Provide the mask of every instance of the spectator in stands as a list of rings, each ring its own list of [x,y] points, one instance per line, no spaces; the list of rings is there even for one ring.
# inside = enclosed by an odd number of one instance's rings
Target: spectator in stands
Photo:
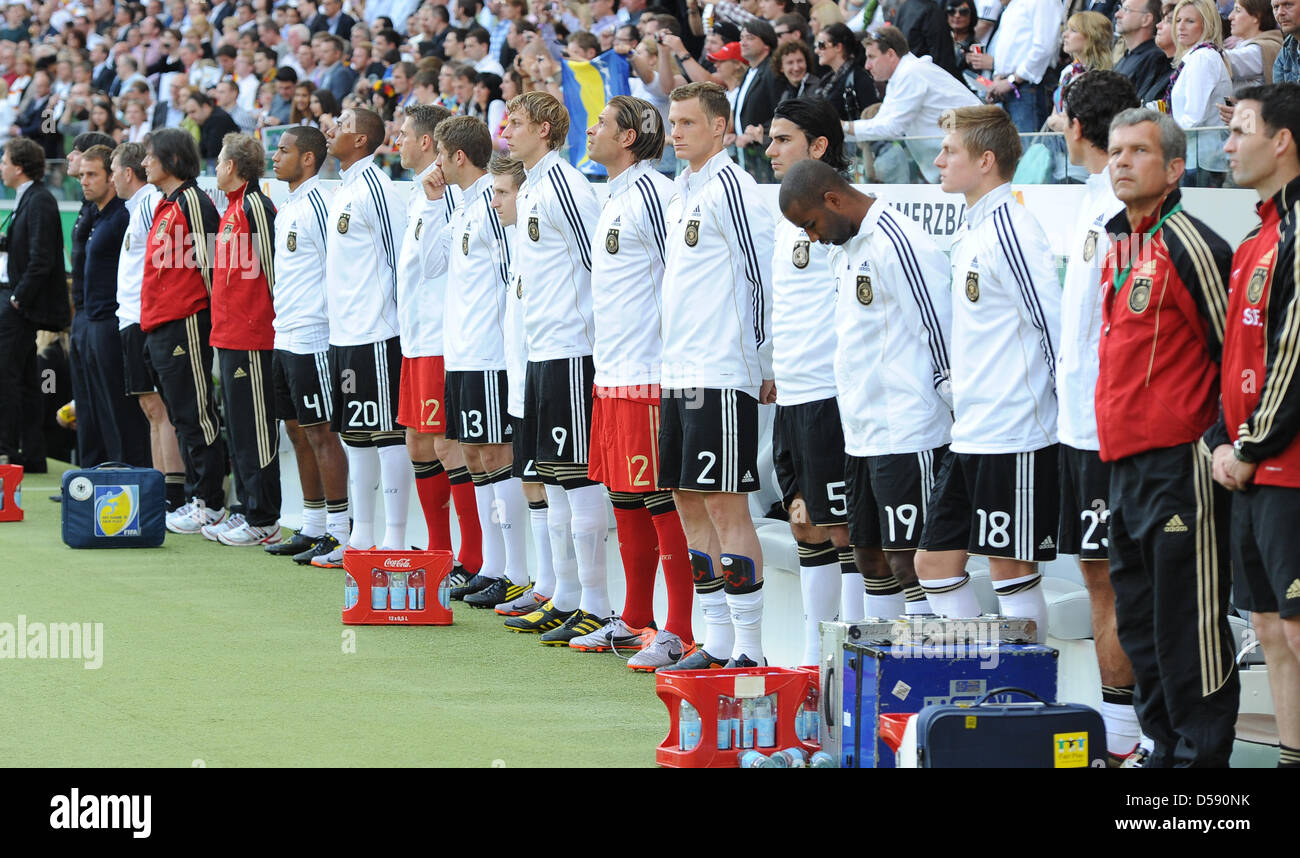
[[[796,39],[778,45],[777,49],[772,53],[770,61],[774,75],[786,84],[777,101],[784,101],[791,98],[815,97],[820,96],[824,81],[810,71],[816,63],[811,50],[805,42]]]
[[[959,75],[964,75],[969,69],[966,59],[966,54],[976,42],[975,33],[975,24],[977,16],[974,0],[947,0],[945,9],[947,25],[950,33],[955,61],[954,66]]]
[[[502,97],[502,78],[490,72],[485,72],[477,75],[472,87],[470,108],[467,114],[481,118],[492,132],[494,147],[497,143],[497,138],[504,123],[506,112],[506,103]]]
[[[1177,123],[1184,129],[1224,125],[1217,108],[1233,91],[1230,69],[1222,48],[1221,21],[1212,0],[1179,0],[1173,12],[1173,29],[1176,45],[1174,70],[1169,89],[1169,111]],[[1188,146],[1187,172],[1189,184],[1219,186],[1228,165],[1221,149],[1227,133],[1198,132]]]
[[[1274,63],[1273,83],[1292,82],[1300,82],[1300,0],[1273,0],[1272,10],[1276,23],[1284,36],[1283,45]]]
[[[256,130],[259,125],[259,118],[256,112],[243,109],[238,103],[239,87],[232,81],[220,81],[214,90],[215,101],[218,107],[228,113],[242,131],[250,133]]]
[[[110,99],[101,96],[94,99],[89,114],[88,131],[100,132],[113,138],[115,144],[121,142],[125,139],[125,132],[117,117],[113,103]]]
[[[1035,0],[1010,0],[1000,16],[997,29],[986,53],[967,53],[967,64],[974,69],[994,72],[994,79],[987,96],[988,103],[999,103],[1006,109],[1020,133],[1033,133],[1040,130],[1048,115],[1048,89],[1044,85],[1044,76],[1057,54],[1062,17],[1062,4]]]
[[[343,41],[338,37],[327,34],[323,34],[313,39],[313,45],[316,59],[320,68],[320,79],[317,88],[330,91],[336,99],[341,100],[351,91],[358,78],[358,73],[345,65],[342,61],[343,55]]]
[[[264,123],[268,125],[280,125],[289,124],[291,117],[294,91],[297,81],[297,76],[293,69],[286,67],[277,69],[274,81],[275,94],[268,108]]]
[[[1163,16],[1161,0],[1125,0],[1117,9],[1115,19],[1117,32],[1125,47],[1125,54],[1115,65],[1114,70],[1132,81],[1143,104],[1164,97],[1172,69],[1167,56],[1156,42],[1156,30]]]
[[[124,114],[126,129],[123,142],[141,143],[151,130],[148,121],[147,108],[139,99],[129,98],[124,101]]]
[[[309,81],[300,81],[295,87],[290,120],[290,125],[303,125],[318,128],[318,124],[311,114],[311,97],[316,87]]]
[[[824,86],[824,96],[836,109],[842,121],[852,121],[860,118],[863,109],[880,101],[871,76],[863,66],[864,48],[855,35],[843,22],[830,25],[815,36],[814,49],[821,64],[829,68],[831,73]]]
[[[942,136],[938,118],[948,109],[979,104],[978,98],[966,87],[945,70],[938,67],[928,56],[918,57],[910,51],[907,41],[897,27],[883,26],[873,35],[864,36],[866,67],[876,82],[887,85],[885,97],[874,117],[843,122],[846,141],[867,141]],[[939,151],[939,139],[907,139],[905,144],[927,182],[935,183],[940,177],[933,162]]]
[[[318,88],[311,93],[309,101],[309,108],[313,121],[314,126],[321,129],[324,134],[333,126],[334,122],[342,112],[341,104],[334,97],[330,91],[322,88]]]
[[[837,5],[831,0],[820,0],[811,7],[809,14],[809,28],[814,38],[830,27],[836,24],[841,24],[845,23],[845,17]]]
[[[718,52],[708,54],[707,58],[715,67],[715,71],[710,75],[706,74],[698,80],[715,80],[725,88],[734,113],[735,101],[740,87],[748,73],[748,66],[741,53],[739,41],[725,44]],[[734,142],[735,131],[733,131],[732,138],[728,145]],[[696,78],[692,76],[691,81],[695,82]]]
[[[1177,0],[1162,0],[1161,7],[1161,17],[1156,28],[1155,43],[1171,63],[1171,68],[1177,48],[1173,30],[1173,12]],[[1168,91],[1168,80],[1162,96],[1167,99]],[[1167,109],[1167,100],[1165,105]]]
[[[319,8],[318,18],[321,22],[321,30],[344,40],[347,40],[356,22],[354,18],[343,11],[341,0],[323,0]]]
[[[58,133],[52,112],[51,95],[51,79],[48,71],[40,70],[31,74],[30,92],[24,92],[24,100],[27,106],[22,110],[14,126],[10,130],[10,137],[21,136],[34,140],[44,151],[46,160],[57,160],[63,158],[64,150],[63,134]]]
[[[217,158],[221,150],[222,140],[227,133],[239,133],[239,127],[231,116],[223,109],[215,104],[207,94],[195,91],[190,94],[184,104],[184,109],[188,118],[198,126],[199,132],[198,142],[200,155],[204,160]]]
[[[1100,13],[1086,11],[1073,14],[1067,22],[1063,36],[1062,51],[1073,60],[1071,64],[1062,69],[1058,85],[1052,95],[1053,111],[1047,122],[1047,129],[1062,134],[1068,123],[1064,112],[1063,91],[1070,81],[1087,71],[1096,69],[1109,70],[1113,65],[1112,53],[1113,41],[1111,21]]]
[[[422,104],[436,104],[439,94],[438,83],[439,73],[431,71],[418,71],[413,80],[413,94],[415,103]],[[506,81],[520,73],[512,68],[508,73],[507,79],[503,80],[503,98],[504,94]]]
[[[798,41],[802,42],[811,49],[812,36],[807,19],[795,12],[779,16],[773,24],[774,31],[777,35],[779,45],[792,41]]]
[[[932,0],[905,0],[894,16],[893,25],[904,37],[916,57],[930,57],[935,66],[942,69],[955,77],[957,73],[955,58],[950,51],[946,50],[951,35],[944,8]]]
[[[775,32],[766,21],[755,19],[742,26],[740,45],[741,53],[749,68],[745,78],[738,90],[734,113],[734,121],[737,134],[735,142],[741,166],[761,183],[774,181],[769,160],[764,153],[770,143],[767,134],[775,107],[785,86],[785,79],[774,73],[769,58],[777,43]]]
[[[485,28],[475,26],[464,35],[464,52],[466,60],[473,63],[474,70],[478,72],[491,72],[499,77],[504,74],[504,70],[496,59],[488,55],[490,44],[490,36]]]
[[[1232,38],[1225,43],[1228,48],[1226,52],[1231,69],[1234,86],[1238,88],[1273,83],[1273,67],[1282,45],[1283,37],[1275,22],[1271,9],[1270,0],[1236,0],[1229,16]]]
[[[477,78],[477,74],[471,65],[463,64],[456,67],[453,74],[454,78],[453,89],[458,107],[456,112],[463,115],[467,114],[471,108],[473,95],[473,88]]]

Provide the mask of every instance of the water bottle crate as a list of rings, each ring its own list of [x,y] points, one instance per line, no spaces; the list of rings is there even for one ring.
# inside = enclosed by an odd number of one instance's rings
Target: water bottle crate
[[[820,711],[816,711],[813,715],[810,724],[812,728],[811,735],[800,741],[800,745],[811,754],[821,749],[820,738],[816,723],[820,721]],[[821,701],[820,686],[821,668],[817,665],[801,665],[794,669],[809,674],[809,684],[818,691],[818,710],[824,705]]]
[[[23,466],[5,464],[0,466],[0,522],[24,520],[24,511],[21,505],[21,487],[24,471]]]
[[[450,607],[444,607],[439,598],[440,587],[453,568],[453,555],[445,551],[363,551],[349,550],[344,553],[344,570],[355,582],[357,601],[347,608],[350,585],[345,585],[345,606],[342,612],[342,623],[350,625],[452,625],[453,617]],[[424,574],[424,607],[412,609],[407,603],[406,594],[415,594],[415,587],[405,587],[402,597],[389,598],[389,584],[394,574],[405,576],[407,580],[417,571]],[[384,592],[376,593],[372,580],[377,571],[383,574]],[[376,603],[381,600],[385,603],[382,609]]]
[[[656,750],[656,763],[661,767],[684,768],[736,768],[741,754],[751,749],[771,753],[783,748],[798,746],[811,752],[817,750],[817,745],[798,738],[795,727],[795,716],[808,691],[809,685],[818,683],[817,675],[806,670],[775,667],[753,667],[664,673],[656,675],[656,693],[669,709],[670,724],[668,735]],[[755,733],[752,745],[719,749],[719,698],[742,702],[774,698],[775,727],[770,744],[760,744],[760,737]],[[689,703],[699,715],[700,733],[698,744],[692,749],[682,750],[680,717],[682,701]],[[735,725],[729,734],[735,739]]]

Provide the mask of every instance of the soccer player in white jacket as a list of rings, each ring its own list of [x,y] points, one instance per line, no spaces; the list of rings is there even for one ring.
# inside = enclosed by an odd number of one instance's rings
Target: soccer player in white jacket
[[[723,87],[702,81],[676,88],[670,96],[671,137],[677,156],[691,167],[677,178],[678,195],[668,210],[667,255],[663,291],[664,304],[659,486],[673,489],[690,550],[693,575],[707,626],[704,645],[663,671],[763,665],[761,637],[762,613],[762,555],[745,494],[758,489],[758,404],[776,401],[772,364],[771,317],[771,255],[764,249],[775,225],[753,179],[730,160],[722,144],[731,110]]]
[[[527,178],[517,198],[516,288],[522,297],[528,354],[525,387],[524,432],[546,487],[556,586],[549,603],[533,613],[508,620],[505,627],[518,632],[540,632],[543,645],[566,647],[572,639],[599,630],[613,614],[606,579],[605,545],[608,519],[604,489],[588,477],[588,458],[595,370],[592,357],[595,337],[591,293],[591,230],[601,211],[591,184],[558,153],[568,133],[569,117],[562,103],[547,93],[534,90],[511,100],[502,136],[513,155],[524,162]]]
[[[377,546],[389,550],[405,550],[405,524],[413,472],[397,419],[401,361],[396,297],[398,244],[405,228],[406,212],[390,177],[375,163],[373,155],[386,137],[384,121],[372,111],[358,108],[345,110],[328,133],[329,153],[339,159],[342,179],[330,203],[327,220],[327,256],[324,274],[330,319],[329,361],[333,387],[333,428],[340,433],[348,459],[354,514],[349,546],[363,551]],[[382,542],[375,539],[374,519],[381,474],[385,509],[385,533]],[[312,560],[314,566],[342,562],[342,548]]]
[[[964,194],[968,208],[951,249],[953,334],[952,387],[954,410],[951,449],[939,469],[916,561],[917,572],[935,613],[958,617],[979,615],[979,606],[965,569],[968,552],[987,556],[1002,615],[1036,620],[1040,641],[1047,635],[1047,611],[1036,563],[1055,559],[1059,503],[1056,437],[1055,344],[1058,337],[1061,293],[1054,257],[1040,224],[1012,195],[1009,183],[1022,152],[1017,130],[1004,111],[991,105],[956,109],[943,116],[944,139],[937,161],[945,192]]]

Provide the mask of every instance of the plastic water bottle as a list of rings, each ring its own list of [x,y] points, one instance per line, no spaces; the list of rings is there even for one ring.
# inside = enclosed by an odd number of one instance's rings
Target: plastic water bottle
[[[731,708],[734,701],[727,697],[719,695],[718,700],[717,729],[717,750],[727,750],[731,748],[732,727],[731,722]]]
[[[778,751],[771,755],[771,759],[776,765],[776,767],[793,768],[802,768],[807,766],[808,756],[801,748],[793,747]]]
[[[372,568],[372,583],[371,590],[372,610],[386,610],[388,606],[388,575],[378,568]]]
[[[344,610],[347,610],[355,606],[359,600],[359,588],[357,583],[350,574],[345,572],[345,593]]]
[[[739,759],[739,768],[767,768],[778,767],[770,758],[757,751],[750,750],[742,754]]]
[[[408,610],[425,610],[425,574],[423,569],[416,569],[408,576],[407,593],[407,602]]]
[[[819,702],[819,690],[815,684],[810,683],[807,691],[796,714],[796,734],[799,739],[814,742],[818,741],[820,723]]]
[[[819,751],[814,753],[810,759],[809,767],[814,768],[836,768],[838,767],[834,758],[828,753],[824,751]]]
[[[441,606],[446,609],[450,609],[450,600],[451,602],[450,592],[452,588],[447,576],[444,576],[439,582],[437,594],[438,600]]]
[[[682,700],[679,709],[679,749],[683,751],[690,751],[695,749],[700,743],[702,731],[702,725],[700,716],[696,709],[686,700]]]
[[[733,715],[733,725],[736,725],[736,730],[733,736],[733,748],[740,750],[754,748],[755,730],[755,707],[753,698],[746,698],[738,702],[738,715]]]
[[[754,703],[755,729],[756,737],[755,744],[759,747],[774,747],[776,743],[776,701],[774,695],[768,695],[757,699]]]
[[[407,585],[408,573],[404,571],[395,571],[389,574],[389,607],[393,610],[405,610],[407,606]]]

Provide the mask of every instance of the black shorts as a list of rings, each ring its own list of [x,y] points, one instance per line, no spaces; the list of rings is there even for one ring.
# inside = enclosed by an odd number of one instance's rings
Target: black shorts
[[[505,370],[487,370],[483,371],[447,371],[444,389],[445,411],[447,417],[446,439],[466,444],[500,444],[512,442],[514,433],[513,424],[507,412],[508,398],[507,374]]]
[[[119,330],[123,353],[123,370],[126,395],[135,396],[156,392],[157,388],[157,377],[152,368],[145,345],[145,336],[139,324],[135,323]]]
[[[331,421],[333,396],[327,352],[303,354],[278,349],[273,352],[272,375],[274,384],[276,417],[282,420],[296,420],[301,427],[318,425]]]
[[[1063,554],[1076,554],[1083,560],[1108,560],[1110,504],[1110,464],[1101,461],[1097,451],[1077,449],[1061,443],[1060,448],[1060,519],[1057,551]]]
[[[916,550],[920,545],[931,497],[941,464],[946,457],[948,447],[914,453],[861,457],[845,455],[844,464],[851,545],[897,551]]]
[[[529,483],[542,484],[542,479],[536,468],[536,464],[528,447],[525,433],[523,428],[524,424],[523,418],[511,416],[512,434],[512,446],[513,458],[511,476],[520,478],[523,483]]]
[[[776,408],[772,440],[773,462],[783,503],[788,509],[796,494],[802,495],[811,523],[820,526],[844,525],[846,521],[844,442],[837,400],[832,398]]]
[[[329,345],[328,352],[332,400],[331,427],[334,432],[368,433],[403,431],[396,421],[400,383],[401,357],[399,339],[394,337],[378,343],[350,346]]]
[[[1059,514],[1059,456],[1056,444],[1033,452],[998,454],[962,454],[949,451],[939,469],[919,547],[924,550],[966,550],[971,554],[1033,562],[1054,560]]]
[[[661,392],[658,487],[662,489],[678,489],[708,492],[753,492],[759,489],[757,460],[758,440],[758,401],[741,390],[697,388],[687,390],[663,388]]]
[[[1234,604],[1240,609],[1253,612],[1275,612],[1284,618],[1300,616],[1300,489],[1285,487],[1252,485],[1248,490],[1232,492],[1231,523],[1231,544]]]
[[[524,416],[525,450],[531,450],[529,457],[540,463],[561,463],[584,464],[588,463],[593,405],[594,364],[591,356],[536,362],[528,361],[526,371]]]

